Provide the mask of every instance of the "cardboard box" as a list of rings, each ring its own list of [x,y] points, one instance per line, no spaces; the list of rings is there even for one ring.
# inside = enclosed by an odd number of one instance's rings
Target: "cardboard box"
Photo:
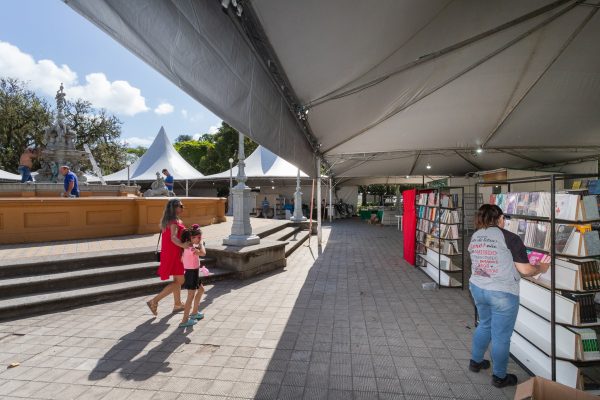
[[[576,389],[536,376],[518,385],[515,393],[514,400],[597,400],[597,397],[580,390]]]

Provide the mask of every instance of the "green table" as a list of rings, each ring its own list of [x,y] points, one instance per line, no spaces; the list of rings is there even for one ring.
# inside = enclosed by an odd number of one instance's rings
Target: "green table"
[[[363,220],[370,220],[372,214],[376,214],[377,219],[381,222],[383,215],[383,211],[371,210],[361,210],[359,214],[362,221]]]

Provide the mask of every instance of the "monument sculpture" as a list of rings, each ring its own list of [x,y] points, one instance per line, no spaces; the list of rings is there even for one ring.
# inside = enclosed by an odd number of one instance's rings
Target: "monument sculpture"
[[[151,184],[151,188],[144,192],[143,197],[167,197],[175,195],[170,193],[166,187],[164,179],[159,172],[156,172],[157,179]]]
[[[61,183],[64,177],[58,173],[58,168],[63,165],[68,165],[73,172],[77,175],[80,183],[84,183],[86,179],[81,169],[81,164],[86,155],[84,151],[76,150],[76,146],[77,134],[66,125],[64,115],[66,103],[63,84],[61,83],[60,88],[57,92],[55,99],[56,99],[57,110],[56,119],[53,125],[45,129],[43,141],[44,148],[40,157],[41,169],[37,170],[36,182],[46,182]]]

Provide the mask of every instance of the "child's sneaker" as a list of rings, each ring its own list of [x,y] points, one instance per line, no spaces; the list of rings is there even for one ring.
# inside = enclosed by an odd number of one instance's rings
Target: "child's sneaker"
[[[181,328],[191,327],[197,323],[196,319],[190,318],[187,322],[183,323],[180,323],[179,326]]]
[[[190,315],[190,319],[196,320],[201,320],[205,317],[204,316],[202,313],[198,312],[198,313]]]

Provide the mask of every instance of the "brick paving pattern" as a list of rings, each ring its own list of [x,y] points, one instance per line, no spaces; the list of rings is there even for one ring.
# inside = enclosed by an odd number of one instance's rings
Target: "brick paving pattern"
[[[383,228],[354,221],[340,221],[324,229],[325,245],[320,253],[313,236],[311,247],[303,246],[290,256],[286,269],[243,281],[224,281],[208,286],[202,305],[206,318],[187,331],[177,328],[180,316],[169,314],[172,304],[169,298],[160,304],[158,318],[151,318],[142,298],[107,303],[0,324],[0,361],[5,365],[20,361],[20,367],[0,370],[0,393],[3,398],[110,399],[403,399],[513,399],[514,388],[497,389],[490,385],[490,372],[470,373],[467,368],[472,329],[473,310],[467,291],[453,289],[425,291],[420,286],[429,279],[401,260],[402,234],[392,227]],[[511,361],[508,369],[523,381],[528,376]]]

